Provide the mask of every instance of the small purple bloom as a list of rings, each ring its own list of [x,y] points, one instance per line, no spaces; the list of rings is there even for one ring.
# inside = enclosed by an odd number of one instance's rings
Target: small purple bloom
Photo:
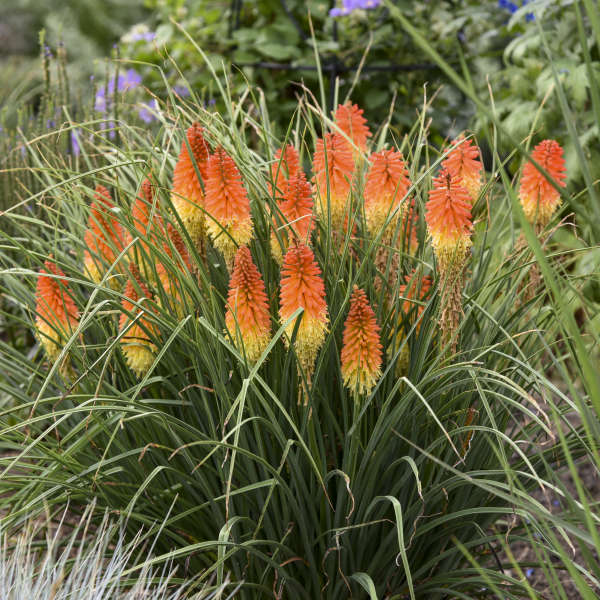
[[[214,98],[210,98],[208,101],[208,106],[214,106],[216,103],[216,99]]]
[[[142,78],[139,74],[135,69],[129,69],[123,74],[119,74],[117,86],[119,92],[127,91],[129,89],[133,89],[137,87],[141,84]]]
[[[79,129],[77,128],[72,129],[70,134],[72,150],[74,156],[79,156],[81,152],[79,141]]]
[[[104,87],[98,88],[95,98],[95,102],[94,107],[96,111],[101,112],[107,112],[108,107],[106,97],[106,91]]]
[[[534,569],[532,568],[527,568],[525,573],[527,578],[531,578],[534,572]]]
[[[330,10],[329,14],[334,17],[347,15],[354,11],[359,9],[366,10],[372,9],[380,5],[381,0],[342,0],[342,8],[334,8]]]
[[[150,42],[154,40],[156,36],[156,32],[147,31],[149,32],[138,32],[131,34],[130,39],[131,42],[136,42],[141,41]]]
[[[47,119],[46,124],[46,129],[50,129],[55,127],[56,124],[54,120],[52,119]]]
[[[190,95],[190,91],[188,87],[184,85],[177,85],[173,86],[173,91],[178,95],[181,97],[187,97]]]
[[[157,119],[155,113],[158,109],[158,103],[156,99],[153,99],[146,103],[142,103],[142,107],[138,111],[139,116],[144,122],[149,124]]]

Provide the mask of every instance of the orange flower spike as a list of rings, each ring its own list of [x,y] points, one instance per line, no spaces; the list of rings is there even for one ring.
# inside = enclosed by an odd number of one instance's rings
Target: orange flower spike
[[[328,134],[322,139],[318,139],[313,159],[313,170],[314,174],[313,181],[317,203],[317,211],[327,223],[327,211],[329,207],[332,228],[338,231],[342,229],[347,210],[347,204],[349,199],[354,171],[354,162],[347,143],[340,136],[333,134]]]
[[[471,242],[470,236],[472,227],[471,206],[471,200],[467,189],[462,186],[459,179],[452,178],[448,171],[442,170],[439,177],[433,179],[434,187],[429,193],[430,198],[426,205],[426,213],[425,218],[432,243],[441,271],[445,271],[454,260],[463,261]]]
[[[246,190],[243,185],[240,173],[232,158],[227,154],[223,148],[219,147],[208,161],[206,185],[206,196],[205,201],[206,209],[212,218],[207,220],[207,228],[216,248],[222,252],[225,258],[228,268],[231,269],[238,246],[248,245],[253,236],[253,225],[250,210],[250,203]]]
[[[44,262],[45,269],[40,269],[36,287],[36,326],[40,341],[49,358],[53,363],[57,359],[65,342],[78,325],[79,319],[79,313],[74,301],[71,290],[66,281],[57,278],[66,278],[63,272],[51,259]]]
[[[308,245],[314,225],[312,189],[303,172],[299,170],[295,175],[291,176],[286,183],[284,199],[278,205],[285,223],[278,230],[284,246],[284,253],[288,248],[291,241],[296,240]],[[271,244],[272,254],[280,265],[283,259],[281,247],[274,231],[271,236]],[[279,227],[278,220],[274,219],[273,227]]]
[[[178,160],[174,170],[171,200],[178,215],[188,231],[193,243],[198,244],[203,237],[205,224],[204,205],[204,193],[189,151],[190,149],[204,183],[206,183],[208,161],[210,150],[203,134],[204,130],[199,123],[195,123],[186,131],[187,144],[185,140],[182,144]]]
[[[132,264],[130,268],[132,277],[127,283],[124,292],[124,297],[121,303],[123,311],[120,316],[119,325],[119,332],[126,330],[125,334],[119,340],[128,365],[139,378],[145,374],[152,364],[156,347],[150,340],[146,331],[154,331],[154,327],[148,318],[144,316],[145,309],[136,305],[140,300],[151,297],[151,293],[141,280],[139,270]]]
[[[561,202],[560,194],[539,170],[531,162],[527,162],[523,168],[520,185],[519,196],[524,212],[529,222],[542,228],[546,226]],[[543,167],[558,186],[565,187],[566,171],[562,148],[555,140],[547,139],[538,144],[530,155],[542,167]]]
[[[286,185],[288,179],[294,176],[301,170],[298,152],[292,144],[288,144],[282,149],[277,150],[274,156],[274,160],[271,166],[271,173],[273,184],[271,188],[271,194],[277,196],[284,194]]]
[[[90,215],[88,219],[87,228],[84,234],[84,240],[86,248],[84,252],[84,264],[85,270],[94,282],[100,282],[104,273],[100,270],[104,263],[111,264],[115,262],[119,253],[124,248],[124,238],[122,229],[116,218],[109,216],[114,205],[111,200],[110,193],[107,188],[100,184],[96,186],[95,195],[90,207]],[[117,280],[111,279],[109,284],[114,285]]]
[[[336,125],[350,138],[359,151],[365,152],[367,149],[367,138],[372,135],[367,124],[367,120],[363,116],[364,110],[359,108],[357,105],[348,102],[343,105],[339,105],[335,113],[334,117]],[[354,151],[356,154],[356,149],[352,148]]]
[[[186,309],[186,303],[182,296],[182,285],[178,282],[176,277],[166,264],[159,262],[156,266],[157,279],[162,286],[166,296],[170,298],[170,307],[174,309],[176,314],[180,318],[184,316]],[[182,237],[178,230],[172,224],[168,223],[166,233],[172,244],[172,246],[165,242],[163,248],[166,254],[175,262],[176,268],[184,272],[186,271],[191,272],[191,263],[189,254]],[[187,306],[190,306],[191,300],[186,294],[187,302]],[[171,250],[173,246],[175,253]]]
[[[312,373],[318,352],[324,341],[327,330],[328,318],[328,313],[325,295],[325,289],[320,269],[310,248],[302,243],[292,246],[285,255],[282,268],[279,315],[282,324],[286,322],[299,307],[304,309],[295,342],[295,349],[300,365],[309,380]],[[295,325],[293,320],[286,329],[286,343],[289,344]]]
[[[392,149],[379,152],[370,156],[371,165],[366,179],[364,191],[364,207],[368,231],[373,238],[380,232],[386,221],[397,210],[394,221],[402,216],[404,210],[398,210],[403,203],[410,187],[410,182],[407,169],[402,154]],[[390,222],[389,230],[392,234],[395,228]]]
[[[482,186],[482,178],[483,166],[480,160],[480,151],[478,147],[474,145],[471,139],[467,140],[462,136],[452,142],[452,147],[446,158],[442,163],[442,168],[445,168],[453,178],[460,178],[462,186],[468,190],[472,203],[476,201]]]
[[[350,391],[355,391],[360,395],[368,395],[381,376],[382,352],[382,347],[380,339],[380,329],[377,324],[374,312],[370,306],[365,292],[355,286],[350,301],[350,309],[345,323],[343,335],[343,344],[341,352],[341,369],[343,381]]]
[[[237,348],[246,355],[249,362],[254,363],[261,355],[270,341],[271,333],[269,308],[263,279],[252,259],[251,253],[247,246],[241,246],[236,254],[234,267],[229,286],[225,320],[226,326]]]

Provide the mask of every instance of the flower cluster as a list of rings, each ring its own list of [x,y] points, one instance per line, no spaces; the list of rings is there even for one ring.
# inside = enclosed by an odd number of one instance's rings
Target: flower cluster
[[[381,4],[381,0],[342,0],[342,6],[340,7],[332,8],[329,12],[330,16],[336,17],[349,15],[351,13],[356,10],[367,10],[375,8]]]
[[[210,274],[202,265],[215,269],[225,262],[229,283],[223,309],[225,332],[244,360],[254,364],[270,346],[273,314],[285,328],[283,342],[296,355],[299,372],[309,385],[331,323],[341,322],[341,314],[331,320],[317,240],[337,243],[342,235],[354,246],[348,253],[353,261],[358,248],[374,248],[372,269],[352,268],[358,278],[375,276],[376,301],[386,323],[387,361],[397,361],[391,372],[405,373],[410,361],[408,334],[420,331],[427,299],[433,284],[431,277],[409,267],[430,262],[427,256],[414,256],[419,251],[430,251],[417,241],[416,226],[424,217],[437,272],[438,313],[441,348],[456,353],[462,309],[463,280],[469,259],[474,226],[472,212],[479,209],[485,175],[479,150],[473,140],[460,136],[449,145],[438,175],[433,178],[424,215],[419,214],[418,194],[412,193],[409,164],[396,148],[386,148],[370,153],[370,131],[360,108],[347,102],[335,110],[335,126],[317,141],[312,164],[313,180],[309,183],[297,149],[291,144],[279,149],[266,169],[268,194],[260,194],[253,205],[239,166],[223,146],[212,144],[203,127],[195,122],[187,129],[174,169],[170,194],[172,209],[161,205],[157,177],[151,171],[130,201],[130,210],[116,210],[108,188],[96,186],[84,236],[83,266],[90,279],[96,283],[106,282],[115,290],[122,289],[121,313],[118,325],[119,341],[128,366],[141,377],[155,361],[159,332],[155,313],[158,309],[181,318],[198,310],[194,273],[204,277]],[[354,285],[343,329],[332,334],[341,335],[340,374],[343,384],[357,396],[370,394],[381,376],[383,360],[382,334],[366,290]],[[562,148],[555,140],[544,140],[532,151],[532,160],[524,164],[519,195],[527,218],[540,230],[547,225],[558,207],[566,176]],[[39,273],[36,314],[37,335],[52,361],[78,326],[79,314],[64,275],[51,258]],[[263,275],[279,269],[278,309],[275,285],[266,286]],[[262,271],[266,255],[255,252],[265,242],[274,261]],[[202,261],[194,265],[187,243],[191,243]],[[219,252],[225,261],[208,261],[208,252]],[[255,239],[253,212],[265,207],[264,213],[254,213],[260,236]]]

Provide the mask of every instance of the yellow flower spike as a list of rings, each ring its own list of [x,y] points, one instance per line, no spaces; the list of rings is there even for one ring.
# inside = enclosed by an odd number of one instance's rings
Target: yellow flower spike
[[[527,162],[523,168],[520,185],[519,196],[524,212],[529,222],[539,229],[545,227],[560,204],[561,200],[560,194],[532,162]],[[558,186],[565,187],[566,183],[565,161],[563,157],[563,149],[555,140],[547,139],[537,145],[531,155],[534,160],[543,167]]]
[[[461,185],[466,188],[473,204],[477,199],[482,186],[482,178],[483,166],[480,160],[480,149],[469,139],[468,141],[462,136],[453,141],[451,149],[446,158],[442,163],[442,168],[446,169],[450,174],[452,178],[461,179]]]
[[[250,203],[246,190],[243,185],[240,173],[232,158],[227,154],[223,148],[219,146],[209,160],[207,169],[206,192],[205,203],[207,212],[211,217],[207,222],[207,228],[216,248],[223,253],[228,269],[231,271],[238,246],[248,245],[253,236],[253,225],[250,210]]]
[[[178,160],[174,170],[171,198],[174,208],[189,234],[193,243],[201,249],[205,231],[204,195],[190,151],[190,149],[201,177],[206,185],[207,171],[207,163],[210,153],[210,149],[203,135],[204,131],[200,123],[195,123],[186,131],[187,144],[185,140],[182,144]]]
[[[327,330],[328,318],[328,313],[325,295],[325,289],[320,269],[310,248],[304,244],[299,243],[292,246],[285,255],[281,273],[280,305],[279,316],[282,324],[286,322],[299,307],[304,309],[295,341],[295,350],[301,367],[310,381],[317,355],[324,341]],[[289,344],[295,325],[295,321],[288,325],[286,332],[286,343]]]
[[[146,331],[155,332],[155,328],[146,315],[148,311],[148,305],[144,301],[140,307],[139,302],[144,299],[150,299],[152,295],[141,279],[139,271],[132,263],[130,267],[131,277],[125,286],[124,295],[121,304],[123,311],[120,316],[119,327],[120,332],[126,331],[120,340],[121,347],[129,367],[138,377],[142,377],[148,370],[152,364],[157,347],[151,341]]]
[[[345,322],[341,355],[341,369],[343,381],[346,386],[351,392],[355,392],[359,395],[368,395],[381,376],[382,350],[380,338],[380,329],[376,321],[374,312],[370,306],[365,292],[355,285],[350,301],[349,312]]]
[[[263,279],[252,259],[251,253],[247,246],[242,246],[236,254],[234,267],[230,282],[225,319],[226,326],[237,348],[246,355],[249,362],[254,363],[260,356],[267,346],[271,337],[270,316],[268,303]]]
[[[54,363],[59,355],[64,344],[79,324],[79,313],[74,301],[71,289],[65,280],[66,276],[51,258],[44,263],[44,268],[40,269],[36,287],[36,328],[40,342],[50,360]]]
[[[106,266],[114,263],[124,246],[124,237],[122,229],[116,218],[111,216],[111,212],[114,207],[108,189],[100,184],[96,186],[94,198],[90,207],[90,215],[88,219],[87,228],[84,234],[84,240],[86,247],[84,254],[84,267],[91,280],[98,284],[104,275]],[[111,278],[108,283],[113,288],[118,285],[117,278]]]
[[[330,215],[332,229],[337,232],[342,231],[345,220],[351,189],[352,180],[354,172],[354,163],[351,152],[347,143],[341,136],[333,134],[327,134],[324,138],[317,140],[313,161],[313,184],[316,202],[316,210],[326,226]]]
[[[442,344],[448,347],[451,353],[455,353],[457,346],[456,334],[462,313],[462,298],[463,276],[467,260],[467,254],[471,244],[472,219],[471,214],[471,199],[466,188],[462,186],[460,178],[453,178],[448,171],[442,170],[440,176],[433,179],[434,187],[430,192],[430,198],[426,205],[426,221],[437,261],[440,277],[440,325]]]

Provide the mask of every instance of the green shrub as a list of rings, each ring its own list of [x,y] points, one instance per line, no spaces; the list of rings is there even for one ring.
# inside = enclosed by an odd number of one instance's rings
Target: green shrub
[[[270,240],[278,204],[270,186],[275,149],[284,142],[271,134],[265,104],[257,118],[254,98],[234,103],[222,89],[223,113],[208,112],[191,102],[161,106],[159,131],[120,122],[117,144],[84,122],[77,126],[92,137],[74,163],[67,164],[47,150],[44,137],[29,144],[46,187],[36,198],[40,214],[8,215],[14,234],[2,234],[2,290],[11,306],[10,319],[34,326],[39,269],[49,256],[64,272],[80,315],[78,327],[67,336],[58,361],[50,364],[39,346],[26,353],[1,341],[2,389],[1,439],[6,450],[0,493],[9,523],[17,524],[44,506],[96,497],[99,505],[129,516],[130,528],[147,525],[149,536],[158,533],[155,562],[185,559],[202,582],[216,576],[216,585],[242,585],[240,596],[343,597],[369,589],[371,596],[434,598],[476,596],[490,580],[512,598],[525,593],[527,583],[496,568],[488,559],[490,546],[498,541],[490,528],[513,514],[538,522],[538,503],[529,493],[542,486],[566,451],[553,434],[539,402],[543,401],[564,424],[571,406],[544,375],[544,346],[553,344],[561,327],[543,292],[524,300],[530,257],[526,248],[515,248],[517,228],[511,205],[510,186],[488,178],[474,210],[476,224],[462,297],[464,304],[456,355],[444,347],[438,325],[441,298],[445,297],[423,221],[424,206],[442,155],[429,143],[424,112],[404,138],[395,140],[396,130],[384,126],[374,137],[372,149],[397,143],[408,161],[417,218],[417,248],[394,244],[383,264],[375,260],[383,242],[367,234],[363,214],[363,161],[357,177],[345,233],[332,230],[328,219],[319,218],[312,245],[325,285],[330,326],[311,378],[300,369],[294,353],[286,348],[278,317],[280,269],[271,254]],[[150,210],[177,229],[182,225],[173,210],[172,173],[187,123],[201,121],[212,149],[221,144],[239,167],[251,204],[255,233],[250,249],[265,282],[273,333],[272,343],[255,364],[248,363],[224,321],[229,275],[222,256],[212,245],[194,247],[183,230],[193,268],[184,269],[163,226],[137,228],[131,207],[148,175],[155,187]],[[344,387],[340,370],[342,333],[354,284],[365,290],[382,330],[384,371],[372,393],[364,397]],[[82,269],[89,205],[98,182],[110,189],[117,210],[109,212],[129,235],[129,248],[101,269],[106,275],[96,284]],[[305,96],[288,132],[307,166],[316,142],[316,131],[333,125]],[[134,375],[123,352],[124,322],[136,315],[139,320],[138,338],[152,350],[150,369]],[[424,311],[408,310],[399,286],[413,268],[434,277],[434,292],[420,303]],[[144,288],[121,267],[134,255],[149,298],[136,301]],[[563,436],[575,456],[584,452],[579,431],[570,427]],[[484,564],[484,570],[464,569],[464,548]],[[507,540],[521,539],[525,524],[508,527]],[[162,264],[168,275],[169,289],[156,270]],[[403,377],[396,371],[409,352]]]

